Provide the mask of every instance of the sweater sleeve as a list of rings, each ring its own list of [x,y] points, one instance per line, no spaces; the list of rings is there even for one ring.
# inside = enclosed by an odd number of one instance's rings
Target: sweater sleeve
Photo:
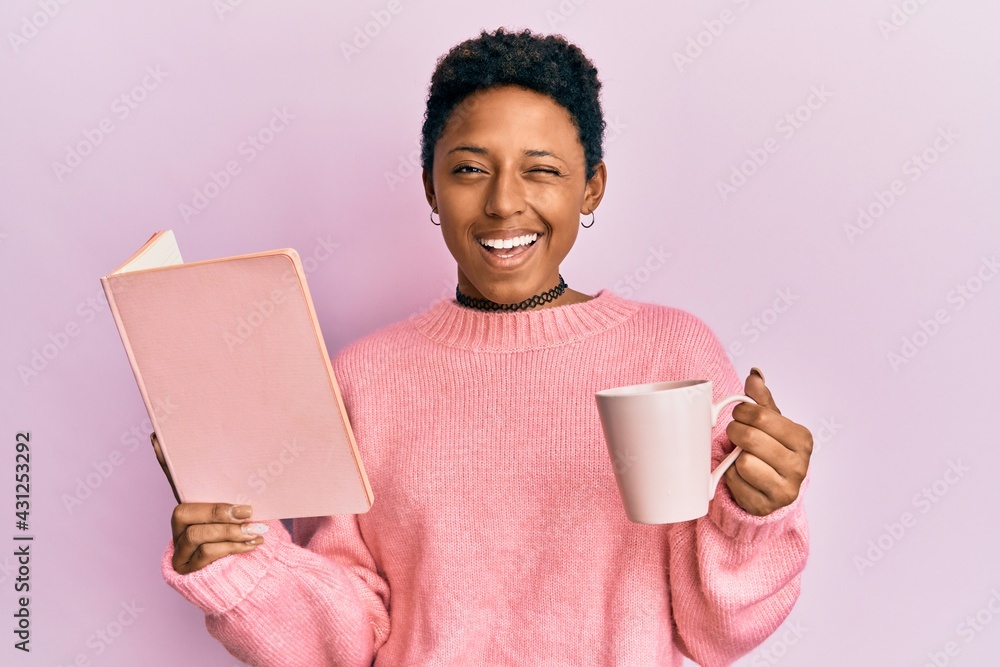
[[[254,667],[286,667],[326,665],[348,667],[368,667],[389,633],[389,583],[378,573],[372,557],[361,536],[356,515],[294,520],[295,542],[279,520],[266,521],[270,529],[263,544],[249,553],[228,555],[195,572],[179,575],[172,567],[173,545],[169,543],[160,566],[166,582],[205,613],[208,632],[222,643],[233,656]]]
[[[760,644],[777,629],[787,617],[798,598],[802,574],[808,555],[808,529],[802,499],[809,480],[808,474],[795,501],[763,517],[750,514],[736,504],[724,481],[720,483],[707,515],[696,520],[675,524],[668,528],[668,580],[671,596],[674,639],[683,654],[704,667],[728,665]],[[743,387],[723,347],[703,324],[698,338],[703,351],[699,353],[703,376],[713,380],[714,401],[732,393],[743,393]],[[732,419],[732,406],[725,408],[713,432],[712,459],[716,466],[734,446],[726,434],[726,426]]]

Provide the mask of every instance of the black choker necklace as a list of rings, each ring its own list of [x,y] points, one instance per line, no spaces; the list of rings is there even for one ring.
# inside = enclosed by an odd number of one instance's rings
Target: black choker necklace
[[[462,294],[456,285],[456,299],[461,305],[479,310],[494,311],[512,311],[523,310],[551,302],[563,294],[567,286],[560,273],[559,283],[556,287],[515,304],[501,304],[485,299],[472,298]]]

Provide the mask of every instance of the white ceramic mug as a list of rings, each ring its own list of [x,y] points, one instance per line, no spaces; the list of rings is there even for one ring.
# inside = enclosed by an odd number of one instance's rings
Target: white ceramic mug
[[[705,516],[722,476],[743,450],[738,447],[728,454],[715,470],[711,469],[711,433],[723,407],[737,401],[756,403],[750,397],[739,394],[729,395],[712,404],[712,382],[707,380],[684,380],[633,385],[598,391],[595,396],[609,454],[626,514],[632,522],[647,524],[675,523]]]

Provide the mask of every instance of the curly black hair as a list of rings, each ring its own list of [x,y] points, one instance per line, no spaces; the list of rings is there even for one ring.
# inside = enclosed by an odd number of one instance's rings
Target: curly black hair
[[[596,166],[603,158],[603,141],[606,124],[599,99],[601,85],[596,68],[580,49],[560,35],[538,35],[527,29],[512,33],[499,26],[492,34],[483,30],[478,37],[461,42],[438,59],[431,81],[427,99],[421,138],[421,153],[422,167],[431,172],[435,145],[456,106],[471,94],[484,89],[506,85],[517,85],[548,96],[567,110],[575,122],[584,151],[588,181],[594,175]]]

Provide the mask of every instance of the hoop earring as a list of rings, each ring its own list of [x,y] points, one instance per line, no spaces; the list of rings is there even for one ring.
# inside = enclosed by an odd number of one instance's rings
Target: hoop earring
[[[431,211],[429,215],[430,219],[433,225],[440,226],[440,221],[436,222],[433,219],[433,213],[437,211],[437,207],[434,207]]]
[[[596,212],[592,211],[592,217],[591,221],[589,225],[583,224],[583,222],[581,222],[581,226],[585,228],[589,228],[592,227],[595,221],[595,213]]]

